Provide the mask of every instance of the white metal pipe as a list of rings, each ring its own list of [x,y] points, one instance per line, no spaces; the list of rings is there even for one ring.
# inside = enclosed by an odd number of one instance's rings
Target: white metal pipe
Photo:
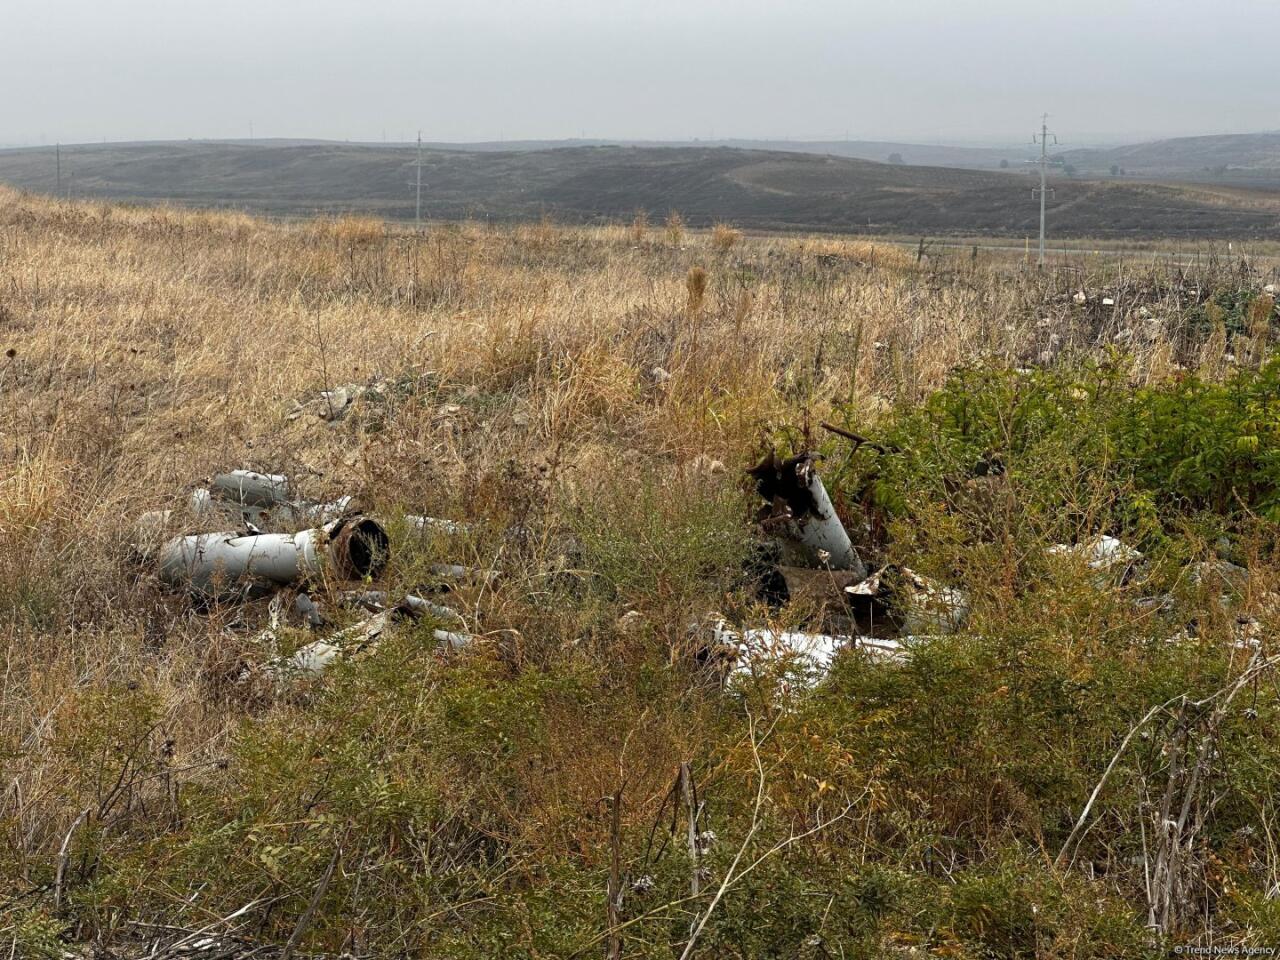
[[[286,476],[262,474],[246,470],[235,470],[228,473],[216,475],[212,481],[212,494],[218,498],[226,500],[245,506],[269,507],[287,502],[289,498],[289,483]]]
[[[320,531],[312,529],[295,534],[264,534],[245,536],[233,532],[202,534],[174,538],[160,552],[160,576],[167,584],[188,586],[201,591],[207,590],[220,578],[231,584],[244,580],[263,580],[281,584],[292,583],[306,576],[318,574],[322,568],[323,547],[318,538]]]
[[[466,523],[423,515],[415,515],[409,514],[404,517],[410,527],[419,533],[426,534],[436,533],[449,534],[458,534],[467,532],[469,528]]]
[[[254,581],[287,584],[319,574],[327,564],[336,576],[346,578],[376,575],[386,561],[388,539],[381,526],[369,518],[358,517],[291,534],[261,534],[245,536],[233,531],[176,537],[160,550],[159,571],[161,579],[173,586],[184,586],[207,593],[221,581],[230,586]]]
[[[735,630],[720,620],[713,629],[713,636],[717,645],[735,651],[730,671],[734,675],[750,674],[752,662],[775,660],[790,656],[808,672],[817,676],[825,675],[839,651],[846,649],[860,649],[877,656],[898,657],[902,652],[901,644],[895,640],[853,635],[848,636],[792,631],[777,631],[767,628]]]
[[[867,571],[839,517],[816,469],[817,454],[807,452],[781,462],[773,452],[749,472],[756,479],[758,492],[769,505],[767,515],[760,517],[767,530],[779,532],[786,565],[850,571],[858,579],[865,578]]]
[[[865,576],[866,571],[843,525],[838,518],[833,504],[811,461],[807,461],[800,469],[799,478],[806,486],[813,499],[813,507],[809,514],[789,521],[789,528],[794,530],[796,539],[806,548],[810,564],[854,572],[860,578]]]

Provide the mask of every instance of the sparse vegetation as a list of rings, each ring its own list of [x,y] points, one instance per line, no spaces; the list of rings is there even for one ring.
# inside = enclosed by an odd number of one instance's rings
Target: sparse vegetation
[[[665,227],[668,241],[674,246],[680,246],[684,240],[685,234],[685,224],[684,219],[678,210],[671,210],[668,215],[665,222]]]
[[[724,223],[715,223],[712,228],[711,238],[713,247],[719,252],[724,253],[732,249],[741,239],[741,232]]]
[[[0,621],[6,653],[0,707],[0,942],[14,956],[55,956],[72,942],[131,958],[155,926],[236,938],[262,954],[449,957],[1158,957],[1174,944],[1268,945],[1280,937],[1274,772],[1280,761],[1274,658],[1279,367],[1270,357],[1280,319],[1263,264],[1207,258],[1190,271],[1099,260],[1054,271],[945,249],[923,260],[888,242],[717,235],[668,217],[665,243],[645,243],[647,218],[602,227],[457,225],[416,234],[365,220],[275,225],[240,215],[58,201],[0,191]],[[390,523],[394,539],[386,590],[418,589],[433,562],[451,558],[500,570],[500,585],[464,595],[479,642],[459,654],[440,654],[424,621],[317,678],[286,684],[270,677],[267,601],[196,608],[162,589],[128,546],[134,517],[183,502],[194,480],[232,466],[287,474],[318,500],[350,492]],[[699,627],[714,612],[738,622],[804,628],[819,621],[803,603],[768,607],[755,591],[760,544],[741,471],[767,447],[822,449],[827,486],[868,561],[905,564],[966,590],[971,613],[962,633],[920,638],[901,661],[845,652],[812,688],[784,658],[722,688]],[[378,400],[335,422],[291,414],[291,402],[348,381],[379,384]],[[1143,551],[1142,569],[1112,576],[1050,552],[1107,533]],[[433,540],[408,533],[405,512],[425,512],[470,524]],[[876,439],[861,446],[814,430],[824,418]],[[1249,571],[1243,583],[1215,573],[1226,560]],[[310,634],[287,626],[279,642],[290,650]],[[1156,886],[1177,881],[1167,912]]]
[[[647,211],[643,209],[638,209],[633,216],[631,227],[633,242],[638,245],[644,242],[647,238],[649,227],[649,219]]]

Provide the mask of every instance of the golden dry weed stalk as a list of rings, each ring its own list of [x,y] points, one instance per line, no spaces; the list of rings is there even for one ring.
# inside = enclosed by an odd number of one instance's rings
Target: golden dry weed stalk
[[[742,233],[726,223],[715,223],[712,228],[711,239],[712,245],[719,253],[728,253],[742,238]]]
[[[666,218],[667,245],[644,245],[648,219],[597,229],[542,223],[505,229],[469,223],[433,228],[424,237],[362,217],[279,224],[234,213],[53,201],[0,189],[0,348],[14,352],[0,364],[0,612],[7,659],[0,716],[7,796],[22,799],[1,813],[18,868],[50,863],[93,790],[48,743],[65,735],[107,693],[143,685],[156,706],[155,729],[174,744],[173,767],[188,767],[221,756],[245,716],[293,708],[227,695],[224,681],[244,658],[260,657],[248,634],[224,629],[240,612],[216,608],[199,617],[159,595],[126,546],[133,517],[175,503],[199,478],[236,466],[289,474],[318,499],[349,493],[389,517],[406,508],[445,515],[513,510],[512,470],[543,478],[553,514],[596,487],[683,477],[694,463],[720,460],[730,471],[698,482],[732,485],[766,429],[820,419],[835,403],[872,413],[895,399],[919,399],[960,365],[984,359],[1021,363],[1045,350],[1047,312],[1064,319],[1055,351],[1095,346],[1097,331],[1073,332],[1063,300],[1075,277],[993,270],[950,275],[888,243],[830,238],[744,237],[688,232],[678,213]],[[406,386],[377,422],[285,418],[289,405],[337,384],[376,378]],[[1154,376],[1172,367],[1175,347],[1164,333],[1142,346]],[[609,780],[585,755],[566,767],[598,793]],[[536,615],[508,596],[501,611],[513,621]],[[201,767],[190,777],[217,785],[217,767]],[[573,791],[564,783],[547,782],[547,798]]]

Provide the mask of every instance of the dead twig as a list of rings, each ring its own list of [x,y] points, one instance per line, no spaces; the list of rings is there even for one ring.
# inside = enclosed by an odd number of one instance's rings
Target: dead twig
[[[750,741],[758,780],[756,795],[753,805],[751,824],[745,837],[734,857],[711,901],[698,919],[679,959],[686,960],[691,956],[698,939],[714,911],[729,889],[768,859],[790,846],[823,830],[847,816],[855,803],[850,803],[837,815],[799,834],[793,833],[783,840],[773,845],[739,872],[738,866],[762,824],[761,812],[765,802],[765,773],[759,749],[763,739],[756,739],[754,721],[749,718],[751,737]]]
[[[85,808],[76,818],[67,832],[60,847],[54,889],[54,910],[60,909],[62,904],[63,886],[69,859],[70,845],[73,835],[76,830],[91,812],[91,808]]]
[[[312,896],[305,911],[301,916],[283,950],[280,960],[291,960],[295,950],[311,923],[322,899],[327,891],[341,854],[341,844],[336,844],[323,875]]]
[[[849,440],[854,443],[855,450],[862,446],[867,446],[882,454],[896,452],[896,448],[880,443],[848,430],[834,425],[826,421],[821,421],[820,426],[827,431]]]

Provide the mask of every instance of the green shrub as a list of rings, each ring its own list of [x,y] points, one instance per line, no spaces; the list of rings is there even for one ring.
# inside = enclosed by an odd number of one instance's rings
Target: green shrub
[[[886,515],[918,521],[931,503],[952,506],[973,495],[982,475],[1003,469],[1021,521],[1057,541],[1103,529],[1147,540],[1197,512],[1212,512],[1230,521],[1251,512],[1280,521],[1280,360],[1273,360],[1257,370],[1240,369],[1221,384],[1190,375],[1135,390],[1129,387],[1123,366],[1094,364],[1019,371],[991,368],[959,371],[921,406],[896,411],[882,431],[896,452],[885,455],[859,452],[838,473],[844,487]]]

